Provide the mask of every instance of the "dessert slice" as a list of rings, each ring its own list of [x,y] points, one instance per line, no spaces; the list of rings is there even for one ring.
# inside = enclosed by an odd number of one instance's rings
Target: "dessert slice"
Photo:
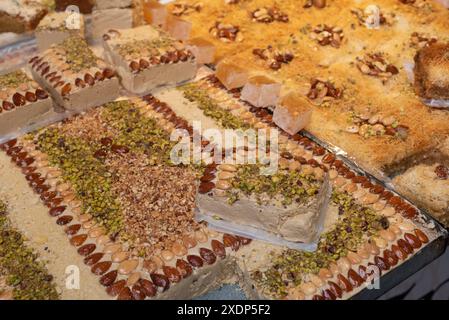
[[[198,65],[213,63],[215,62],[215,47],[213,43],[203,38],[196,37],[198,38],[190,39],[188,42],[187,48],[193,53],[197,60]]]
[[[326,177],[318,179],[312,174],[308,175],[301,171],[301,164],[293,159],[289,161],[285,158],[280,158],[281,166],[276,173],[265,175],[261,173],[262,166],[249,164],[242,165],[222,164],[214,171],[208,171],[203,175],[197,196],[197,206],[201,213],[241,225],[263,230],[289,241],[295,242],[310,243],[315,241],[321,230],[320,218],[325,214],[329,200],[331,188]]]
[[[274,107],[278,102],[279,97],[281,89],[281,85],[275,81],[265,76],[259,75],[261,76],[254,76],[250,78],[243,88],[241,94],[241,99],[247,102],[256,107]]]
[[[433,43],[419,50],[415,56],[415,90],[418,95],[424,99],[449,100],[449,44]]]
[[[37,41],[38,47],[41,52],[47,49],[53,44],[59,44],[72,35],[78,35],[84,38],[84,19],[82,15],[71,16],[74,14],[67,12],[53,12],[46,15],[41,21],[36,29],[35,35]]]
[[[196,73],[196,60],[193,54],[182,43],[177,41],[170,37],[165,33],[150,26],[143,26],[132,29],[112,30],[104,36],[105,54],[110,63],[117,67],[117,71],[121,78],[122,84],[126,89],[133,93],[142,94],[146,93],[159,86],[170,85],[176,84],[193,78]]]
[[[312,110],[310,106],[304,98],[300,96],[293,93],[290,93],[282,98],[280,103],[275,109],[273,115],[273,120],[275,124],[288,133],[292,135],[298,132],[304,128],[309,122],[311,118]]]
[[[33,123],[36,118],[52,109],[52,101],[47,93],[34,81],[21,71],[17,71],[4,75],[0,76],[0,137]]]
[[[215,75],[225,87],[229,90],[243,87],[248,80],[248,72],[242,68],[235,64],[230,61],[223,60],[217,65]]]
[[[5,32],[23,33],[34,29],[47,12],[47,8],[43,5],[37,2],[26,0],[2,0],[0,3],[0,33]]]
[[[56,103],[69,111],[81,112],[91,107],[100,105],[113,100],[117,98],[119,94],[119,82],[113,70],[107,66],[105,62],[96,56],[94,54],[87,44],[85,40],[78,36],[71,36],[58,45],[52,47],[41,54],[32,58],[29,63],[33,76],[37,82],[41,84],[49,92]]]

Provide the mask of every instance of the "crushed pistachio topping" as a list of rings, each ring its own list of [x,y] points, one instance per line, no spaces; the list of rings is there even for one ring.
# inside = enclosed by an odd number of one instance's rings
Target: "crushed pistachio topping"
[[[122,57],[130,56],[133,60],[134,59],[142,57],[146,53],[150,56],[157,56],[168,50],[174,43],[174,41],[172,38],[165,36],[160,36],[162,37],[150,40],[136,40],[125,43],[120,44],[117,46],[118,52]]]
[[[30,82],[30,80],[25,73],[19,70],[19,71],[12,72],[4,75],[0,76],[0,87],[10,87],[12,88],[17,87],[21,84]]]
[[[59,298],[53,278],[48,272],[43,261],[39,261],[39,257],[33,250],[26,246],[24,236],[12,226],[6,214],[7,210],[7,206],[4,202],[0,201],[0,276],[6,278],[6,284],[13,289],[13,299],[20,300],[54,300]]]
[[[70,68],[73,72],[77,72],[97,66],[97,62],[98,58],[94,54],[84,39],[79,36],[74,35],[68,38],[61,43],[58,47],[63,49],[65,52],[66,63],[68,64]]]
[[[229,112],[220,107],[218,102],[211,98],[209,96],[206,90],[202,89],[196,84],[192,83],[180,87],[180,89],[183,93],[184,97],[188,100],[192,102],[196,102],[199,109],[201,109],[206,116],[210,117],[218,123],[222,127],[226,129],[249,129],[250,125],[246,123],[241,119],[235,116]]]
[[[115,143],[129,147],[132,152],[143,153],[147,155],[149,165],[164,164],[168,165],[171,164],[170,153],[177,141],[170,141],[170,137],[168,133],[158,126],[156,120],[152,118],[142,116],[130,101],[119,101],[107,104],[102,113],[102,117],[117,135],[114,139]]]
[[[376,214],[372,209],[356,204],[352,198],[346,193],[342,193],[334,191],[332,197],[332,203],[338,207],[339,217],[338,222],[327,232],[322,234],[319,241],[318,248],[315,252],[310,252],[287,249],[280,254],[273,257],[271,265],[264,271],[259,270],[252,273],[253,279],[263,288],[275,296],[281,297],[286,295],[289,287],[301,284],[305,275],[310,273],[317,274],[321,268],[326,268],[333,262],[347,255],[348,251],[356,251],[359,246],[370,236],[376,234],[379,230],[388,228],[388,220],[384,217]]]
[[[229,203],[233,203],[239,200],[239,195],[243,194],[247,196],[255,196],[258,203],[263,204],[267,203],[273,199],[279,197],[282,205],[289,205],[295,203],[304,203],[312,196],[317,194],[321,184],[310,175],[306,176],[297,171],[279,170],[273,175],[261,175],[260,170],[260,165],[256,164],[241,165],[231,183],[233,188],[227,192]]]
[[[78,197],[83,203],[83,211],[89,213],[102,225],[106,228],[109,234],[114,234],[118,232],[122,229],[122,217],[119,204],[111,189],[112,174],[107,169],[104,163],[94,157],[94,152],[100,147],[91,141],[87,142],[77,138],[65,136],[59,132],[56,127],[50,127],[39,134],[37,138],[37,143],[40,150],[48,154],[50,163],[55,166],[59,167],[62,171],[64,180],[70,182],[74,188]]]

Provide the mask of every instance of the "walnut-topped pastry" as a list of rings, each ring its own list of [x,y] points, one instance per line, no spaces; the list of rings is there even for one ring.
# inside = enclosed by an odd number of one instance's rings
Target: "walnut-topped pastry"
[[[111,30],[104,35],[104,43],[106,54],[110,62],[117,66],[117,70],[122,80],[122,85],[128,90],[134,93],[147,93],[151,90],[159,86],[176,84],[190,79],[194,77],[196,73],[196,60],[191,51],[187,49],[183,43],[174,39],[167,34],[150,26],[142,26],[134,29],[129,29]]]
[[[34,77],[42,86],[48,90],[57,104],[68,110],[79,111],[111,101],[118,97],[119,91],[119,86],[118,79],[114,70],[107,65],[104,61],[96,56],[87,44],[85,40],[78,36],[71,36],[58,45],[52,47],[41,54],[30,59],[29,64]]]
[[[445,100],[449,99],[449,44],[437,43],[432,43],[417,52],[415,56],[415,67],[414,71],[415,77],[415,92],[421,97],[425,99]]]
[[[19,70],[11,73],[0,76],[0,137],[12,132],[32,123],[39,116],[51,110],[52,106],[52,102],[47,92],[40,87],[37,83],[27,76],[24,72]]]

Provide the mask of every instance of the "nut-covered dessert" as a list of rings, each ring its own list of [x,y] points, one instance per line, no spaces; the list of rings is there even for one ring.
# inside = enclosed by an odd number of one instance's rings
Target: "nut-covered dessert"
[[[147,93],[157,87],[167,85],[173,85],[190,79],[194,77],[196,73],[196,60],[191,51],[187,49],[183,43],[175,40],[165,33],[150,26],[142,26],[134,29],[115,30],[111,30],[104,35],[104,43],[106,55],[109,61],[117,67],[117,71],[121,78],[123,86],[131,92],[140,94]]]
[[[119,82],[114,70],[109,67],[104,61],[96,56],[87,44],[84,39],[78,36],[71,36],[58,45],[53,46],[41,54],[30,59],[29,63],[34,79],[40,84],[49,92],[56,103],[66,109],[71,111],[80,112],[92,107],[100,105],[113,100],[118,97],[119,91]]]
[[[75,14],[67,12],[53,12],[46,15],[39,24],[36,29],[35,34],[39,50],[42,52],[49,48],[53,44],[59,44],[72,35],[76,35],[84,37],[84,17],[80,14]]]
[[[47,92],[40,86],[23,72],[20,70],[0,76],[0,137],[21,129],[33,123],[39,117],[52,109],[53,103]]]
[[[2,0],[0,3],[0,33],[5,32],[23,33],[35,29],[39,22],[46,14],[48,10],[44,5],[36,1],[24,0]]]

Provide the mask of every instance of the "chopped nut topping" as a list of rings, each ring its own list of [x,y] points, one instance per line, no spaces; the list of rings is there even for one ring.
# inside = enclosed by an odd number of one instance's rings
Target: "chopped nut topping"
[[[98,59],[90,48],[85,40],[78,36],[73,36],[68,38],[56,47],[62,49],[63,51],[62,55],[65,56],[65,61],[69,66],[72,71],[76,73],[80,71],[88,69],[97,66]]]
[[[282,51],[278,49],[273,48],[272,46],[269,46],[265,49],[258,49],[260,48],[253,49],[253,54],[263,60],[267,61],[268,67],[274,70],[279,70],[282,66],[282,64],[288,64],[294,59],[294,55],[290,51],[286,50]]]
[[[438,41],[438,38],[434,36],[429,36],[421,33],[415,32],[413,32],[411,36],[410,45],[411,47],[420,49],[428,46]]]
[[[408,132],[408,127],[404,125],[400,125],[397,119],[393,116],[384,116],[380,114],[376,114],[366,113],[360,114],[352,113],[350,119],[351,124],[344,130],[349,133],[358,134],[366,138],[374,136],[382,136],[386,135],[395,137],[404,140],[407,138]]]
[[[288,22],[289,20],[288,15],[285,13],[280,11],[278,8],[274,7],[270,8],[264,7],[263,8],[259,8],[252,12],[251,11],[251,16],[253,20],[254,21],[264,23],[271,23],[275,21],[282,22]]]
[[[361,58],[357,58],[356,64],[358,69],[364,74],[372,76],[381,78],[383,82],[385,82],[394,75],[398,74],[399,70],[392,64],[387,61],[382,53],[370,53]]]
[[[9,88],[15,88],[19,87],[19,85],[23,83],[27,83],[31,81],[25,73],[19,70],[19,71],[12,72],[7,74],[3,75],[0,76],[0,87],[4,88],[8,87]]]
[[[219,39],[224,42],[232,42],[237,41],[239,42],[243,40],[243,38],[240,32],[240,30],[239,26],[235,26],[231,24],[225,24],[217,21],[214,26],[209,29],[209,33],[213,36]]]
[[[198,2],[191,4],[190,4],[182,2],[178,3],[175,3],[172,12],[173,15],[178,16],[187,15],[194,12],[199,12],[201,11],[203,7],[203,3],[202,2]]]
[[[310,90],[307,95],[308,98],[315,101],[317,104],[321,104],[324,101],[329,99],[337,99],[341,98],[342,94],[342,90],[335,87],[331,81],[318,79],[312,79],[311,84]]]
[[[309,35],[311,39],[316,41],[319,45],[324,46],[330,45],[335,48],[339,48],[341,44],[343,37],[343,30],[339,27],[335,27],[324,24],[319,24],[321,25],[316,26],[313,30]]]

